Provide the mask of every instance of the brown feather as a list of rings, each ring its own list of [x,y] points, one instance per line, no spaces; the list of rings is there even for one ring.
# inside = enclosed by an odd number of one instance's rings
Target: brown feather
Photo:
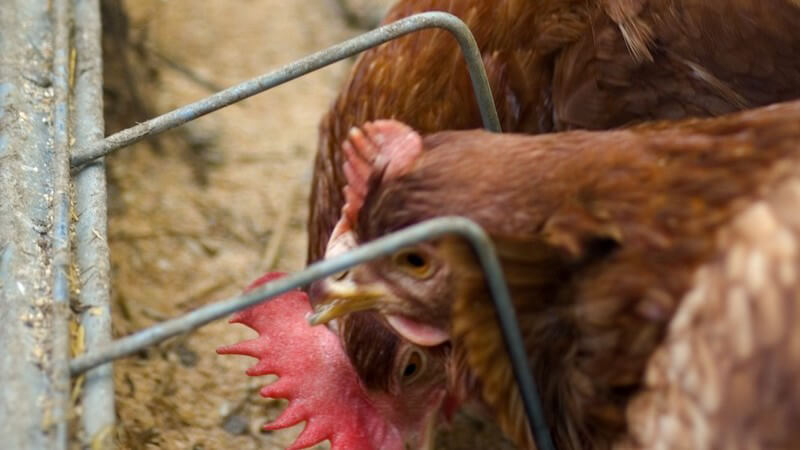
[[[692,288],[684,297],[682,304],[669,328],[663,345],[655,353],[646,368],[643,392],[635,397],[628,410],[630,434],[620,448],[652,448],[655,443],[666,447],[703,449],[722,448],[795,448],[800,437],[796,425],[800,417],[800,392],[795,388],[800,369],[800,319],[797,298],[800,287],[796,270],[800,265],[800,215],[797,205],[800,200],[800,172],[770,187],[763,197],[738,214],[729,225],[716,236],[717,253],[695,273]]]

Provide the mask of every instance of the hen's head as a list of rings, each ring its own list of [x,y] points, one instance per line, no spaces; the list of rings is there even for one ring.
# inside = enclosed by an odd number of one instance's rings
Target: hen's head
[[[377,349],[393,356],[394,360],[382,376],[381,387],[365,388],[343,350],[337,336],[325,327],[310,327],[306,319],[311,310],[306,294],[300,291],[291,291],[267,302],[255,306],[236,314],[230,322],[243,324],[259,332],[257,338],[217,349],[219,354],[239,354],[258,358],[259,362],[246,372],[252,376],[275,374],[279,379],[261,390],[261,396],[288,399],[290,404],[281,416],[264,428],[274,430],[288,427],[306,421],[304,430],[290,449],[304,448],[329,439],[333,449],[376,449],[429,448],[432,442],[433,430],[444,394],[440,379],[442,375],[427,363],[427,354],[407,346],[398,351],[394,349]],[[255,289],[283,275],[278,273],[269,273],[253,283],[248,289]],[[371,356],[378,361],[382,356],[377,354]]]
[[[398,428],[407,442],[414,443],[426,442],[431,437],[440,416],[440,408],[446,395],[445,364],[448,349],[442,346],[434,348],[422,348],[401,339],[385,325],[379,315],[373,312],[363,312],[354,314],[338,322],[336,332],[370,400],[389,422]],[[409,448],[419,448],[416,443]]]
[[[428,242],[404,249],[391,256],[374,260],[312,285],[310,293],[312,303],[318,308],[312,319],[313,323],[322,323],[347,314],[364,310],[375,310],[395,332],[414,344],[425,347],[437,346],[448,341],[449,309],[452,294],[449,269],[437,248],[439,244]],[[326,253],[326,258],[339,255],[353,248],[359,243],[378,237],[368,235],[370,230],[376,230],[373,223],[369,230],[358,227],[359,221],[370,222],[373,217],[364,217],[370,206],[363,204],[371,200],[367,194],[377,185],[401,177],[413,168],[422,152],[422,138],[414,130],[396,121],[384,120],[364,124],[363,129],[353,128],[343,146],[346,160],[344,170],[348,182],[344,190],[345,200],[341,218],[333,231]],[[425,218],[408,217],[408,224],[395,223],[391,229],[381,230],[381,235]],[[425,317],[424,323],[413,318]],[[401,344],[413,348],[411,344],[405,342]]]
[[[559,283],[561,252],[538,239],[549,211],[559,205],[560,196],[545,189],[571,189],[571,183],[545,185],[542,180],[549,176],[548,164],[558,164],[561,152],[542,143],[531,144],[527,137],[494,134],[481,131],[442,132],[424,137],[397,121],[377,121],[352,130],[343,148],[346,158],[346,202],[328,248],[335,254],[430,218],[451,215],[467,216],[485,228],[492,236],[513,296],[519,288],[550,300],[553,283]],[[311,323],[322,323],[363,310],[376,311],[397,334],[422,347],[448,344],[452,349],[446,365],[449,406],[455,407],[468,400],[479,399],[493,410],[502,429],[524,447],[532,441],[483,276],[469,246],[460,238],[444,237],[402,249],[387,257],[370,261],[316,284],[310,291],[316,308]],[[531,202],[531,192],[542,190],[546,195]],[[546,145],[553,158],[542,158]]]
[[[440,408],[445,400],[447,405],[442,411],[447,419],[452,418],[456,403],[451,399],[445,399],[446,389],[445,375],[448,350],[446,346],[422,347],[399,337],[386,322],[382,315],[372,311],[362,311],[331,321],[328,326],[338,335],[346,353],[370,396],[392,423],[398,425],[406,436],[420,436],[428,434],[431,430],[424,430],[440,412]],[[346,220],[340,220],[332,234],[325,251],[325,258],[333,258],[355,247],[354,236]],[[312,305],[321,300],[327,286],[327,280],[312,283],[309,294]],[[352,200],[345,206],[345,210],[354,211],[356,198],[362,195],[351,189],[361,189],[358,183],[352,182],[344,192]],[[344,166],[349,178],[358,176],[352,164],[366,161],[354,161]],[[351,143],[345,141],[344,151],[350,159],[356,155],[355,149]],[[363,164],[355,168],[363,173],[368,167]],[[341,274],[335,278],[341,281],[349,274]]]
[[[344,207],[329,244],[329,252],[336,254],[423,221],[443,216],[463,216],[475,221],[490,234],[505,269],[513,261],[520,271],[505,274],[507,283],[524,282],[536,274],[547,280],[553,279],[550,261],[579,253],[584,233],[552,221],[553,213],[564,206],[564,199],[578,198],[582,187],[594,182],[554,175],[576,149],[574,145],[559,143],[560,137],[536,137],[491,133],[479,130],[441,132],[422,137],[410,127],[394,120],[381,120],[352,129],[344,145],[346,182]],[[462,239],[443,237],[404,248],[389,256],[368,262],[317,284],[311,292],[316,311],[312,321],[321,323],[352,312],[370,309],[378,311],[392,328],[408,340],[424,346],[436,345],[447,341],[451,334],[452,305],[465,285],[460,280],[474,275],[473,255]],[[589,228],[595,226],[582,216],[571,222]],[[573,141],[582,137],[574,134]]]

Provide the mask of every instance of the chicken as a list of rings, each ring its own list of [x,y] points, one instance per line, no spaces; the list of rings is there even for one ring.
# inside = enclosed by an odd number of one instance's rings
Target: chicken
[[[534,136],[492,134],[482,131],[450,131],[424,136],[397,121],[378,121],[353,130],[343,148],[347,161],[346,204],[332,241],[343,247],[357,245],[430,218],[457,214],[478,222],[493,238],[513,300],[546,417],[558,448],[607,448],[616,443],[658,443],[654,429],[673,442],[695,436],[712,449],[740,438],[759,447],[788,448],[799,437],[792,424],[799,419],[800,392],[791,381],[800,366],[795,317],[797,213],[786,210],[797,197],[800,178],[800,101],[710,119],[652,123],[617,131],[594,132],[580,131]],[[493,413],[502,429],[523,448],[534,447],[483,277],[469,247],[460,238],[445,238],[404,249],[392,256],[362,265],[317,286],[316,324],[366,308],[380,312],[396,332],[413,343],[441,344],[445,335],[452,347],[448,390],[479,397]],[[773,407],[768,420],[746,403]],[[742,367],[756,357],[760,367]],[[666,408],[672,422],[659,419]],[[695,346],[706,353],[687,353]],[[690,402],[676,407],[676,398]]]
[[[504,132],[539,133],[578,128],[606,129],[643,121],[717,115],[800,97],[800,4],[791,0],[400,0],[385,17],[384,24],[418,12],[438,10],[455,14],[471,28],[482,55]],[[338,98],[321,121],[310,204],[308,262],[321,260],[344,201],[341,190],[345,183],[340,146],[350,129],[371,120],[392,118],[406,123],[424,135],[436,131],[480,128],[481,122],[466,68],[455,40],[444,30],[425,30],[387,43],[363,53],[357,60]]]
[[[795,31],[800,24],[800,8],[792,0],[604,0],[497,0],[400,0],[389,13],[384,24],[421,11],[440,10],[455,14],[468,24],[478,42],[504,132],[539,133],[576,128],[605,129],[647,120],[716,115],[800,96],[800,38]],[[482,124],[461,53],[454,39],[442,30],[425,30],[393,41],[361,54],[337,99],[321,122],[308,219],[308,264],[323,258],[344,203],[342,191],[345,181],[341,145],[351,127],[379,118],[394,118],[407,123],[424,135],[435,131],[477,128]],[[401,340],[376,315],[354,313],[334,326],[356,370],[369,390],[384,391],[405,367],[415,367],[422,373],[403,385],[395,398],[419,401],[421,392],[431,392],[446,364],[446,348],[425,349]],[[399,367],[407,354],[419,355],[422,364]],[[313,288],[309,291],[312,303],[317,301]],[[459,395],[446,401],[457,405]]]
[[[442,10],[457,15],[470,27],[480,48],[504,132],[539,133],[578,128],[605,129],[647,120],[719,115],[741,109],[800,97],[800,36],[795,31],[800,25],[800,6],[793,0],[497,0],[400,0],[388,14],[384,24],[421,11]],[[361,54],[335,103],[321,121],[308,220],[308,264],[323,258],[344,202],[342,190],[345,183],[341,145],[351,127],[376,119],[391,118],[403,121],[424,135],[435,131],[478,128],[481,122],[463,59],[454,39],[442,30],[426,30],[390,42]],[[358,372],[371,388],[382,389],[386,384],[385,368],[391,366],[397,351],[408,353],[407,346],[371,316],[354,314],[338,325],[345,347]],[[425,359],[435,373],[443,364],[438,355],[428,354]]]

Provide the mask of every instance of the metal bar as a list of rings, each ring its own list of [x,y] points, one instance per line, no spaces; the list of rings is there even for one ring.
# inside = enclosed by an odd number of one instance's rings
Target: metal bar
[[[457,17],[445,12],[429,12],[414,15],[386,25],[288,64],[272,72],[239,84],[200,100],[114,134],[84,150],[72,155],[72,167],[78,166],[118,149],[132,144],[144,138],[167,130],[279,85],[388,41],[422,29],[441,28],[451,32],[457,40],[464,55],[484,125],[490,131],[501,132],[499,121],[483,63],[478,47],[468,27]]]
[[[89,352],[111,340],[110,285],[110,273],[109,250],[107,239],[107,199],[104,160],[99,158],[81,169],[74,177],[76,222],[75,227],[75,261],[78,269],[80,290],[78,296],[82,311],[80,321],[84,331],[84,350]],[[72,0],[75,20],[75,32],[74,43],[76,49],[73,123],[74,149],[85,148],[104,137],[102,78],[101,18],[99,0]],[[82,394],[82,414],[81,419],[86,439],[84,447],[108,449],[114,447],[112,431],[115,421],[114,388],[111,363],[94,368],[86,373]]]
[[[5,0],[0,8],[0,306],[0,337],[4,350],[0,354],[0,378],[4,387],[0,391],[0,434],[3,448],[24,449],[66,449],[65,407],[68,403],[68,383],[63,329],[55,329],[65,325],[60,305],[53,302],[52,254],[54,185],[58,163],[56,153],[61,150],[61,163],[67,163],[63,148],[55,149],[56,138],[54,134],[54,121],[62,121],[63,112],[54,115],[54,103],[64,101],[63,84],[55,87],[52,70],[64,60],[54,61],[54,26],[59,37],[65,35],[66,16],[63,4],[50,7],[49,0]]]
[[[79,374],[93,367],[131,354],[173,336],[190,331],[209,322],[311,282],[334,274],[370,260],[393,253],[402,248],[448,234],[456,234],[465,238],[473,248],[485,273],[503,334],[509,353],[514,373],[538,447],[543,450],[553,449],[548,428],[544,419],[535,383],[529,369],[524,345],[508,290],[505,283],[502,270],[490,240],[483,230],[472,221],[459,217],[442,217],[421,223],[368,243],[336,258],[315,263],[302,271],[277,280],[251,292],[200,308],[176,319],[172,319],[112,342],[93,353],[81,356],[73,360],[70,367],[73,375]]]
[[[51,262],[53,281],[52,293],[53,303],[50,331],[52,337],[51,366],[54,389],[59,393],[54,398],[50,414],[53,422],[58,444],[67,447],[67,417],[70,383],[68,364],[70,353],[69,317],[71,313],[69,305],[70,297],[69,269],[70,259],[70,201],[71,197],[69,140],[70,134],[70,42],[71,7],[69,0],[52,0],[51,5],[54,22],[53,45],[53,171],[53,203],[52,258]]]

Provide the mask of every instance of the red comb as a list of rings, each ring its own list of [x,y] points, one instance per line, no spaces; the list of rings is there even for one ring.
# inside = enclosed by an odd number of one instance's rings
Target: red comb
[[[358,449],[403,449],[403,443],[398,430],[387,422],[369,401],[354,369],[347,358],[336,336],[325,326],[309,327],[305,317],[311,310],[306,293],[295,290],[235,314],[230,322],[244,324],[258,332],[260,337],[217,349],[217,353],[246,355],[260,360],[246,372],[250,376],[273,374],[279,376],[278,380],[261,389],[261,396],[289,399],[289,406],[277,419],[263,427],[270,431],[292,426],[306,420],[305,428],[289,449],[306,448],[329,439],[333,450]],[[272,272],[263,276],[249,286],[247,290],[261,286],[285,274]]]
[[[344,188],[345,205],[342,209],[342,215],[331,236],[332,240],[351,229],[367,194],[367,183],[375,169],[383,170],[383,180],[395,178],[407,173],[422,150],[422,137],[409,126],[394,120],[379,120],[365,123],[362,128],[353,127],[342,145],[345,160],[343,168],[347,182]]]

